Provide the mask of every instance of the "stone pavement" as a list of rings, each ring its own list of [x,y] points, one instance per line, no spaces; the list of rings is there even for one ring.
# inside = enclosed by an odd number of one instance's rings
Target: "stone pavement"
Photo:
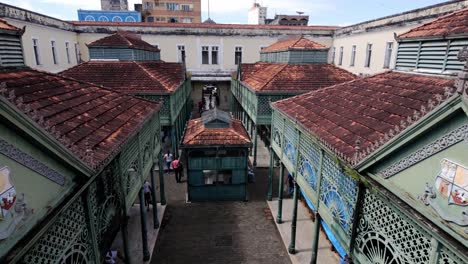
[[[168,204],[156,246],[151,263],[175,264],[182,263],[247,263],[252,264],[259,263],[271,263],[286,264],[291,263],[274,223],[272,216],[265,201],[268,177],[268,169],[259,169],[257,173],[257,180],[255,184],[249,184],[248,188],[250,202],[234,202],[184,203],[185,197],[186,183],[176,184],[172,174],[166,180]]]
[[[267,168],[269,167],[270,159],[270,154],[269,150],[261,139],[259,135],[257,135],[257,168]],[[251,156],[249,157],[252,163],[253,163],[253,156]]]
[[[289,255],[293,264],[301,264],[310,263],[311,256],[313,232],[313,224],[307,208],[300,200],[298,206],[296,241],[296,254],[289,254]],[[285,248],[287,249],[289,245],[291,236],[291,223],[293,207],[293,199],[289,198],[290,199],[283,199],[282,224],[276,224],[284,243]],[[321,228],[319,236],[318,256],[317,263],[339,263],[339,255],[331,250],[332,246]],[[278,207],[278,201],[276,200],[267,203],[276,222]]]
[[[130,208],[129,213],[128,231],[129,247],[130,252],[131,256],[131,263],[151,263],[149,262],[143,262],[143,252],[140,213],[140,204],[136,204]],[[150,207],[150,211],[146,211],[147,226],[148,244],[150,253],[153,251],[157,238],[160,229],[153,229],[153,216],[152,207]],[[124,252],[121,232],[119,231],[112,245],[112,250],[117,250],[123,255]],[[166,206],[162,206],[158,202],[158,218],[161,222],[162,217],[163,218]],[[117,258],[116,260],[118,264],[124,263],[121,259]]]

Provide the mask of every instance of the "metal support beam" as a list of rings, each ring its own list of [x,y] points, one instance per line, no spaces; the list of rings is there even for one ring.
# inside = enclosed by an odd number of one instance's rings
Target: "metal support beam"
[[[158,156],[159,175],[160,185],[160,195],[161,205],[166,205],[165,191],[164,182],[164,173],[163,154],[163,150],[161,150]]]
[[[269,173],[268,190],[267,200],[270,201],[272,201],[273,181],[273,177],[274,171],[273,165],[274,167],[274,152],[272,148],[270,146],[270,158]]]
[[[315,215],[315,219],[313,227],[313,234],[312,249],[312,253],[310,263],[312,264],[316,264],[317,262],[318,249],[319,241],[320,224],[321,220],[320,214],[317,211],[314,212]]]
[[[154,171],[154,163],[151,167],[150,175],[151,179],[152,189],[151,195],[152,194],[153,211],[154,229],[158,229],[159,227],[159,222],[157,208],[156,191],[156,187]]]
[[[299,190],[299,186],[295,180],[294,185],[294,199],[293,197],[294,202],[293,213],[291,227],[291,238],[290,243],[288,248],[288,252],[291,254],[295,254],[296,252],[295,247],[296,237],[297,217],[297,211]]]
[[[278,195],[278,210],[276,222],[279,224],[283,223],[282,222],[282,206],[283,194],[284,174],[284,165],[280,160],[280,170]]]
[[[318,250],[319,239],[320,223],[319,206],[320,208],[320,193],[322,181],[323,162],[325,153],[323,149],[321,149],[320,152],[320,158],[318,167],[318,171],[317,176],[318,174],[317,191],[317,196],[314,202],[315,209],[316,209],[314,213],[315,215],[315,220],[313,228],[314,233],[313,234],[312,247],[312,251],[310,263],[314,263],[315,264],[317,262]]]
[[[127,264],[131,264],[132,263],[131,258],[128,241],[128,231],[127,227],[128,223],[128,217],[124,211],[124,220],[121,226],[121,231],[123,243],[125,259],[125,263]]]
[[[256,167],[257,165],[257,148],[258,142],[257,138],[258,130],[258,126],[253,126],[254,133],[253,134],[254,145],[253,148],[253,166]]]
[[[172,151],[175,158],[177,158],[177,150],[176,135],[177,131],[176,133],[176,126],[174,123],[173,126],[171,128],[171,137]]]
[[[146,217],[144,201],[144,192],[143,188],[140,188],[139,196],[140,206],[140,210],[141,228],[142,236],[143,256],[143,261],[149,261],[150,257],[150,255],[148,245],[147,236]]]

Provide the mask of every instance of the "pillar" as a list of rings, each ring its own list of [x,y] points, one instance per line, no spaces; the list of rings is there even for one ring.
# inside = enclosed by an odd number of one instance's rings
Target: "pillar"
[[[154,229],[160,228],[159,227],[159,223],[157,209],[156,191],[156,187],[154,171],[154,163],[151,168],[150,174],[152,187],[152,193],[151,191],[152,196],[153,206],[153,215]]]
[[[272,201],[273,178],[274,168],[273,170],[274,156],[274,152],[272,148],[270,146],[270,157],[269,174],[268,189],[268,193],[267,197],[268,201]]]
[[[257,165],[257,151],[258,139],[257,141],[258,126],[253,126],[254,133],[253,134],[254,143],[253,148],[253,166],[256,167]]]
[[[284,166],[282,162],[280,160],[280,174],[279,181],[278,200],[278,210],[276,222],[279,224],[283,223],[282,222],[282,204],[283,196],[284,172]]]
[[[248,135],[252,138],[251,130],[249,129],[251,129],[250,126],[250,121],[248,115],[246,118],[246,128]]]
[[[176,130],[176,125],[175,122],[171,128],[171,137],[172,151],[174,155],[174,157],[177,157],[176,134],[177,133]]]
[[[139,193],[140,209],[141,228],[142,236],[143,256],[143,261],[149,261],[150,257],[150,255],[148,245],[147,236],[146,217],[144,201],[144,192],[143,188],[141,188]]]
[[[299,187],[296,181],[294,183],[294,203],[292,220],[291,227],[291,240],[288,248],[288,252],[291,254],[295,254],[295,247],[296,233],[297,219],[297,215],[298,197]]]
[[[163,151],[161,150],[158,156],[159,171],[160,187],[160,195],[161,205],[166,205],[165,191],[164,182],[164,168],[163,155]]]
[[[131,258],[128,241],[128,230],[127,228],[128,218],[125,212],[124,214],[124,220],[121,226],[121,231],[123,243],[125,259],[125,263],[127,264],[131,264]]]
[[[314,235],[312,242],[312,253],[310,263],[312,264],[316,264],[317,262],[318,249],[319,241],[320,224],[321,220],[320,216],[318,212],[319,211],[314,211],[315,217],[315,219],[313,227],[313,237]]]

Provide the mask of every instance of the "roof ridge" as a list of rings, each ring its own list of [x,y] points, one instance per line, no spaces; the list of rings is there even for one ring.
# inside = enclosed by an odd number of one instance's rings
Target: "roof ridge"
[[[299,37],[290,47],[287,48],[293,48],[296,44],[300,43],[298,42],[304,38],[302,35],[300,36]]]
[[[132,47],[134,46],[132,42],[126,37],[128,36],[126,36],[119,31],[118,31],[114,34],[117,35],[128,43],[129,46]]]
[[[170,91],[162,82],[145,67],[139,62],[137,61],[132,61],[132,63],[134,63],[136,65],[146,74],[152,79],[161,85],[166,91]]]
[[[262,86],[260,90],[264,90],[262,89],[265,88],[268,84],[272,82],[274,78],[286,68],[289,64],[285,63],[284,64],[275,74],[272,74],[270,79]]]

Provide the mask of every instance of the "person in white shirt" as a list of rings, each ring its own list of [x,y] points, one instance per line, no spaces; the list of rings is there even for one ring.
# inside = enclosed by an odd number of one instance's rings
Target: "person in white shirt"
[[[144,185],[143,186],[144,195],[145,201],[145,206],[147,207],[147,211],[151,210],[149,209],[150,205],[152,202],[151,191],[152,193],[151,187],[148,181],[145,181]]]
[[[166,154],[165,154],[163,158],[165,163],[166,163],[167,168],[167,172],[170,173],[171,168],[171,164],[173,160],[173,157],[172,152],[171,154],[169,150],[168,150]]]

